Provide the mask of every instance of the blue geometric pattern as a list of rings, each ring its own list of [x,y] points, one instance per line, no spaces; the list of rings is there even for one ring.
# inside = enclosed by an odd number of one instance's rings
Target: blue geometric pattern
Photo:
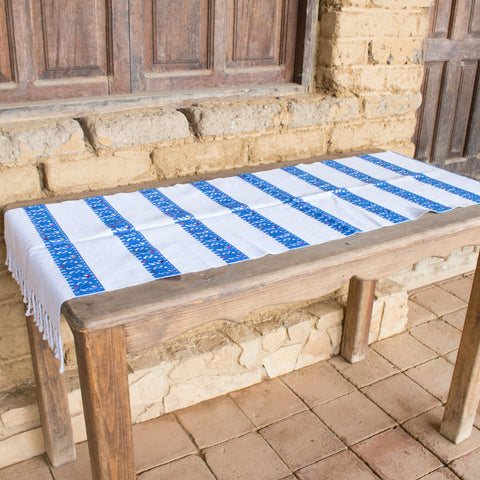
[[[112,232],[122,243],[127,249],[154,278],[161,278],[180,274],[180,272],[146,239],[142,233],[137,231],[126,219],[122,217],[104,197],[91,197],[83,200],[98,217]]]
[[[296,197],[253,174],[242,174],[238,177],[247,182],[271,196],[275,198],[322,223],[346,236],[356,233],[361,231],[361,230],[338,218],[304,201],[300,198]]]
[[[401,175],[408,175],[423,183],[428,184],[435,187],[469,200],[480,204],[480,196],[474,193],[427,176],[421,173],[414,172],[373,156],[365,154],[366,155],[360,155],[360,158],[397,173]]]
[[[296,248],[309,245],[308,243],[287,230],[271,221],[256,211],[251,209],[246,205],[234,199],[208,182],[204,181],[200,182],[195,182],[191,184],[211,199],[220,205],[226,208],[254,227],[273,238],[278,242],[290,249]]]
[[[354,169],[339,163],[333,160],[328,160],[321,163],[335,169],[352,177],[374,186],[375,187],[393,194],[411,202],[421,205],[430,210],[437,212],[443,212],[451,209],[450,208],[437,202],[428,199],[424,197],[395,186],[385,181],[380,180]]]
[[[36,205],[23,208],[43,241],[56,265],[70,287],[75,296],[81,296],[106,291],[102,285],[58,224],[46,206],[47,205]]]
[[[365,210],[375,214],[393,223],[399,223],[408,220],[408,218],[393,211],[387,208],[370,201],[364,198],[354,194],[347,189],[338,187],[319,178],[297,167],[292,166],[281,168],[286,172],[318,188],[323,191],[329,191],[340,198],[346,201],[362,208]]]
[[[188,233],[206,247],[227,263],[229,264],[248,259],[249,257],[218,235],[190,213],[182,208],[163,194],[158,189],[140,190],[141,194],[163,213],[169,216]]]

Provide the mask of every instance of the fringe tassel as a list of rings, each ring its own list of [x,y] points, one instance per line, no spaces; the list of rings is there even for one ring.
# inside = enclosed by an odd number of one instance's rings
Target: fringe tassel
[[[19,284],[23,298],[23,302],[27,305],[26,316],[33,315],[34,322],[41,333],[43,333],[43,339],[48,342],[49,347],[53,350],[55,357],[60,360],[60,372],[64,373],[64,368],[63,347],[60,336],[60,332],[56,331],[52,321],[41,302],[37,298],[20,269],[17,262],[12,253],[12,250],[6,237],[7,256],[6,264],[14,279]]]

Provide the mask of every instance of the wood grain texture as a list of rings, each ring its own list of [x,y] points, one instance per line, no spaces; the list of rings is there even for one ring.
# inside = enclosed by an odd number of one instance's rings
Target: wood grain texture
[[[478,0],[436,0],[431,14],[430,33],[426,40],[425,57],[425,70],[423,86],[423,101],[419,112],[416,133],[416,158],[433,163],[449,170],[473,176],[480,167],[474,163],[479,152],[480,136],[478,105],[480,92],[479,82],[480,70],[480,36],[478,32],[479,14]]]
[[[417,220],[318,245],[209,270],[156,281],[116,291],[69,300],[61,307],[72,329],[82,330],[99,329],[120,324],[125,325],[128,351],[137,351],[174,337],[202,323],[219,318],[238,322],[245,314],[257,308],[314,298],[335,290],[360,271],[365,278],[378,278],[402,269],[425,257],[436,255],[446,255],[461,245],[477,244],[480,233],[480,206],[473,206],[440,214],[427,214]]]
[[[213,0],[200,0],[171,2],[167,0],[145,0],[145,7],[146,14],[145,29],[146,72],[166,72],[170,71],[207,69],[211,66],[213,59],[213,54],[211,50],[213,38]],[[168,15],[164,14],[168,11]]]
[[[93,480],[135,480],[135,471],[128,382],[124,332],[122,326],[83,334],[78,332],[74,334],[88,442]]]
[[[107,46],[106,29],[107,21],[105,0],[82,0],[82,2],[64,2],[60,0],[36,0],[31,3],[37,70],[39,78],[46,79],[68,78],[82,76],[98,76],[107,74]]]
[[[28,316],[26,320],[36,385],[37,398],[46,450],[51,464],[56,467],[76,459],[72,427],[67,393],[63,377],[59,372],[60,366],[60,361],[54,357],[53,352],[33,321],[33,317]]]
[[[0,83],[13,82],[15,78],[15,50],[11,36],[12,32],[11,15],[11,0],[0,0]]]
[[[459,443],[470,436],[480,398],[480,259],[477,266],[459,348],[449,393],[440,430],[442,434],[455,443]]]
[[[341,348],[341,354],[345,359],[351,363],[355,363],[366,358],[368,346],[368,338],[370,330],[372,311],[375,293],[376,280],[368,280],[355,276],[350,279],[349,286],[347,304],[345,315]]]

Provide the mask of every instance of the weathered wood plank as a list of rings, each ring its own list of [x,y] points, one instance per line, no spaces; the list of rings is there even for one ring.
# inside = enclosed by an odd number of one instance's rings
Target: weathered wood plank
[[[87,434],[93,480],[135,480],[135,472],[128,380],[124,328],[120,326],[88,333],[74,332],[75,342]]]
[[[478,261],[464,326],[449,393],[440,430],[442,434],[454,443],[458,443],[469,437],[472,429],[480,398],[480,261]]]
[[[355,363],[366,358],[367,353],[372,311],[375,293],[376,280],[368,280],[355,276],[350,279],[343,331],[341,350],[341,354],[345,359],[351,363]]]
[[[46,450],[50,461],[54,467],[75,460],[76,456],[73,437],[73,432],[66,388],[63,377],[59,372],[61,362],[55,358],[51,349],[34,323],[33,317],[28,316],[26,320],[36,385],[37,398]]]
[[[318,245],[209,270],[156,281],[116,291],[69,300],[61,307],[72,328],[82,330],[102,328],[118,324],[125,324],[128,351],[136,351],[172,338],[210,319],[219,318],[238,321],[250,311],[257,308],[313,298],[333,291],[359,272],[367,278],[376,278],[395,272],[423,258],[433,255],[446,255],[459,246],[478,243],[480,232],[480,206],[473,206],[440,214],[427,214],[418,220]]]

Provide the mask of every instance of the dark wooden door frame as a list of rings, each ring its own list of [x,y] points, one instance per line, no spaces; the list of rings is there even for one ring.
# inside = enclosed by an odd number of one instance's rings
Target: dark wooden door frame
[[[480,170],[479,160],[480,132],[480,0],[436,0],[432,10],[430,21],[430,32],[425,42],[425,72],[422,90],[423,102],[419,111],[416,134],[416,158],[433,163],[449,170],[473,176]]]
[[[160,106],[181,107],[203,100],[255,97],[289,94],[312,91],[315,65],[316,36],[319,0],[298,0],[299,8],[297,23],[302,27],[297,29],[295,62],[292,83],[252,85],[245,84],[220,88],[216,85],[204,88],[169,91],[132,92],[132,74],[135,70],[133,63],[131,45],[132,26],[136,19],[129,18],[130,4],[140,3],[136,0],[106,0],[108,25],[106,35],[111,53],[108,57],[108,75],[93,77],[75,78],[72,71],[71,78],[38,81],[33,63],[27,59],[34,57],[35,44],[31,21],[30,0],[0,0],[0,46],[4,55],[0,55],[0,126],[15,121],[64,117],[78,117],[87,115]],[[57,96],[53,99],[48,99],[47,88]],[[18,33],[14,27],[15,23],[23,26]],[[87,83],[91,87],[90,91],[82,89]],[[4,58],[7,51],[9,58]]]

